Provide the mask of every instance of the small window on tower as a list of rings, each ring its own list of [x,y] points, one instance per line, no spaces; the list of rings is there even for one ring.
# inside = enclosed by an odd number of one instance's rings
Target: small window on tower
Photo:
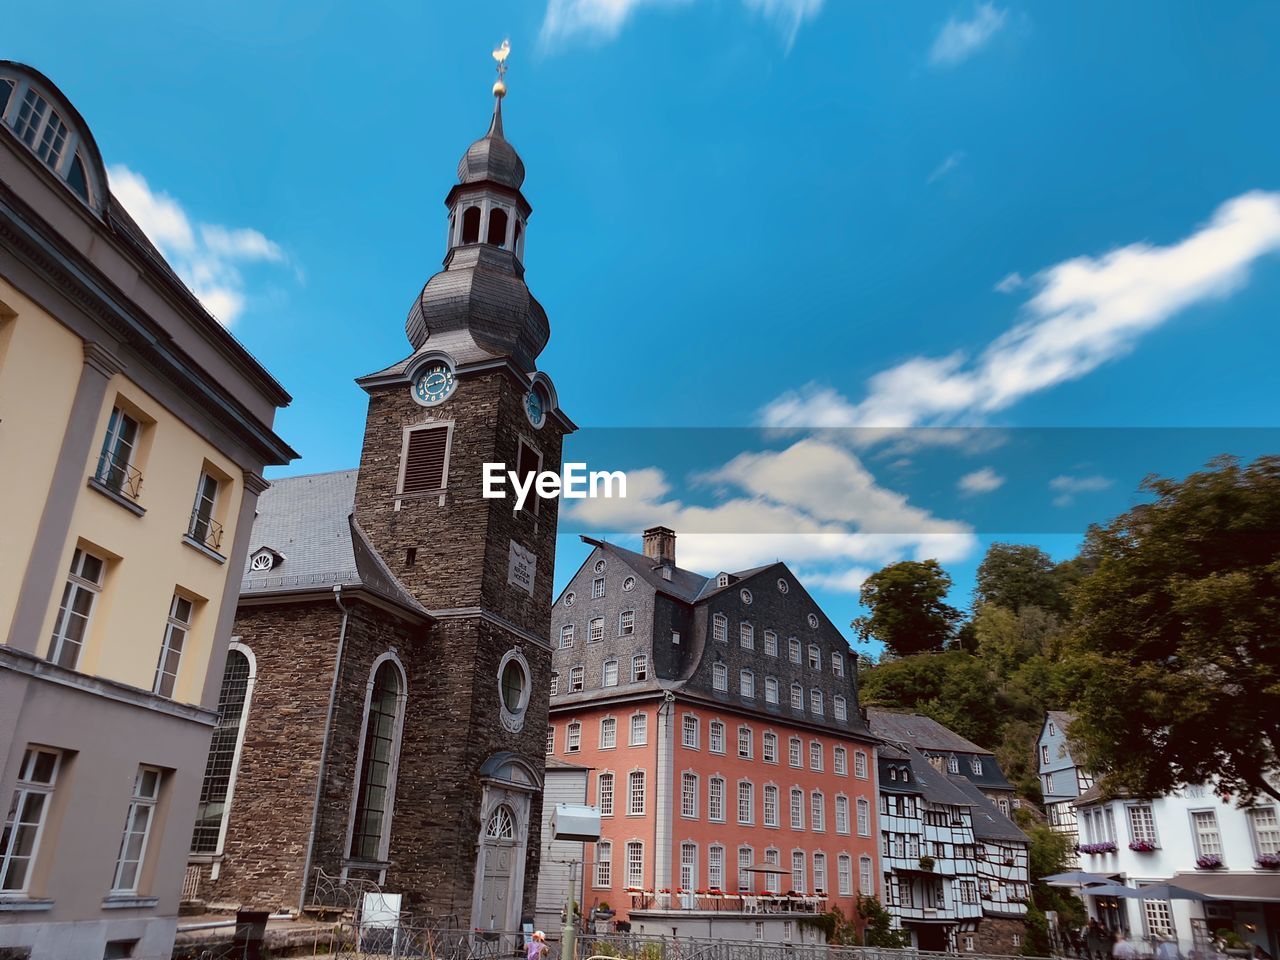
[[[466,209],[463,215],[462,244],[479,243],[481,220],[481,209],[473,206]]]
[[[489,244],[505,248],[508,219],[506,212],[499,208],[494,208],[490,213],[487,240]]]
[[[432,425],[408,429],[405,437],[400,492],[404,494],[429,493],[445,490],[447,480],[446,472],[449,444],[449,427],[445,425]]]

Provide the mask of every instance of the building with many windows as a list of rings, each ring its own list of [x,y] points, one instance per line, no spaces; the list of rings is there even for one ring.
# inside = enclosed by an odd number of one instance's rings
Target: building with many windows
[[[1208,954],[1210,938],[1225,928],[1275,957],[1280,944],[1280,821],[1276,802],[1263,796],[1253,807],[1241,807],[1235,797],[1215,795],[1212,783],[1185,787],[1161,797],[1109,796],[1095,785],[1076,800],[1082,870],[1118,878],[1130,887],[1167,882],[1214,898],[1206,901],[1151,899],[1125,899],[1090,895],[1087,887],[1082,890],[1091,913],[1112,929],[1142,940],[1176,939],[1183,954],[1193,949]]]
[[[852,916],[857,892],[877,893],[874,831],[875,741],[860,710],[854,658],[846,642],[783,563],[708,578],[676,565],[674,531],[658,526],[645,532],[643,554],[589,538],[593,551],[562,593],[552,610],[553,670],[546,754],[593,768],[588,800],[601,810],[603,835],[588,857],[585,909],[605,901],[636,929],[777,941],[801,939],[797,915],[834,904]]]
[[[212,908],[310,909],[374,888],[404,896],[403,907],[417,916],[450,917],[463,928],[514,932],[533,911],[540,845],[552,576],[558,501],[535,498],[517,510],[511,500],[483,496],[482,463],[501,463],[520,473],[559,469],[562,437],[575,428],[556,404],[554,386],[536,362],[551,335],[547,316],[526,285],[523,260],[529,205],[522,192],[525,166],[504,133],[500,82],[488,131],[466,149],[446,198],[444,265],[412,300],[405,323],[409,355],[357,381],[369,397],[359,468],[280,480],[263,496],[241,578],[222,718],[207,766],[185,895]]]
[[[1093,786],[1093,778],[1073,758],[1067,730],[1074,718],[1071,714],[1061,711],[1047,711],[1036,746],[1038,770],[1044,802],[1044,809],[1048,823],[1054,830],[1070,835],[1074,844],[1078,842],[1076,812],[1074,801]],[[1073,858],[1071,865],[1076,866],[1078,861]]]
[[[0,954],[41,958],[170,957],[184,865],[218,698],[239,581],[265,465],[287,462],[295,454],[271,429],[288,395],[184,286],[111,192],[101,157],[84,118],[50,80],[29,67],[0,61],[0,463],[0,544],[0,787],[6,818],[0,841]]]

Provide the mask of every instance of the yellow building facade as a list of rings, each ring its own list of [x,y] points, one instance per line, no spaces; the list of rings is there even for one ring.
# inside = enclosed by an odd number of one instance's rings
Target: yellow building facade
[[[112,195],[93,137],[74,107],[48,79],[25,65],[0,60],[0,771],[0,796],[7,812],[0,843],[0,946],[44,958],[169,957],[240,578],[264,467],[295,456],[271,428],[275,412],[290,399],[280,386],[196,301]]]

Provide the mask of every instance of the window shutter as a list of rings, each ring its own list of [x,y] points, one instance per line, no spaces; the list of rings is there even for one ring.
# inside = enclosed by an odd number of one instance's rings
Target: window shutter
[[[449,427],[441,426],[410,431],[406,452],[401,493],[419,493],[441,490],[446,486],[444,473]]]

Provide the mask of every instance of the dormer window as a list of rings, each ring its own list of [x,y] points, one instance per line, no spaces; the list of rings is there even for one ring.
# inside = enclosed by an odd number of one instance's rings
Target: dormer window
[[[729,575],[726,573],[720,573],[717,579],[717,586],[721,588],[725,587],[729,585]]]
[[[0,77],[0,119],[43,163],[57,174],[86,203],[94,203],[98,190],[90,188],[90,177],[82,146],[84,139],[76,129],[68,124],[65,117],[50,97],[35,86],[31,80],[21,76]]]
[[[251,554],[249,569],[254,572],[263,572],[271,570],[278,566],[284,558],[280,555],[266,546]]]

